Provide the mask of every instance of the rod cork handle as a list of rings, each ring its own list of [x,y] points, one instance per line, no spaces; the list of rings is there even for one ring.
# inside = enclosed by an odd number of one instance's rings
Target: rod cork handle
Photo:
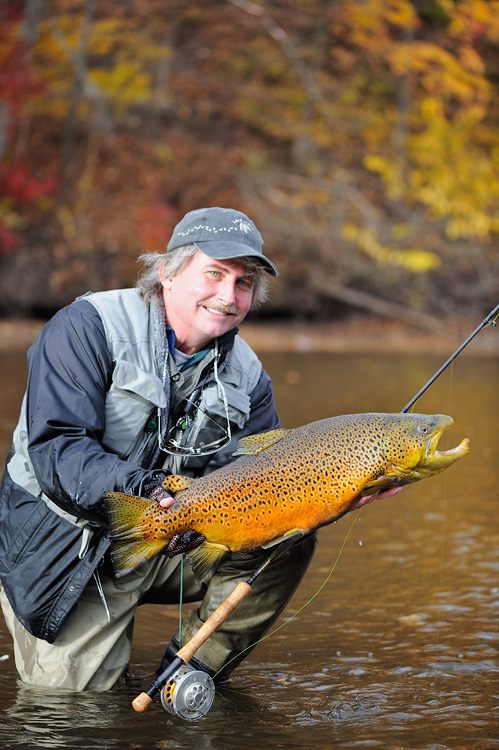
[[[152,702],[152,698],[145,692],[143,692],[135,698],[132,703],[132,706],[136,712],[140,712],[141,713],[146,711],[149,706]]]
[[[132,706],[137,713],[145,712],[151,703],[153,697],[176,671],[179,667],[188,663],[198,649],[218,628],[238,605],[251,591],[251,585],[246,582],[240,582],[226,600],[217,608],[185,646],[176,653],[175,658],[168,667],[153,683],[148,692],[143,692],[132,701]]]
[[[251,586],[246,582],[240,582],[229,596],[208,618],[194,636],[190,639],[188,643],[177,652],[176,656],[180,657],[186,665],[201,646],[218,628],[239,604],[251,591]],[[140,696],[136,699],[139,700]]]

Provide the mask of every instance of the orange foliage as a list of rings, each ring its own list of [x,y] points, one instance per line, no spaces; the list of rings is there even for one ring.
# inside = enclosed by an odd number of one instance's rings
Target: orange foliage
[[[52,309],[87,289],[132,284],[138,255],[145,250],[164,249],[173,225],[188,210],[204,205],[230,205],[248,212],[262,228],[267,248],[283,268],[269,311],[320,315],[334,313],[316,273],[337,286],[438,313],[472,302],[480,306],[496,294],[499,177],[498,76],[495,46],[499,38],[499,3],[495,0],[430,0],[422,5],[405,0],[343,0],[330,4],[317,0],[206,0],[202,3],[157,0],[117,3],[110,0],[46,0],[37,22],[11,11],[0,33],[0,96],[8,106],[9,125],[0,125],[0,180],[7,195],[0,202],[0,248],[12,250],[1,287],[4,311],[11,305]]]

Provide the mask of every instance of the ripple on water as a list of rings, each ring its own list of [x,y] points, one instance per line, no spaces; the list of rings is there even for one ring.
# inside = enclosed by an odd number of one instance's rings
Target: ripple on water
[[[145,715],[134,714],[130,701],[149,684],[164,644],[176,628],[176,619],[160,607],[141,607],[135,632],[141,650],[132,666],[133,680],[108,694],[45,694],[18,687],[9,639],[0,623],[0,654],[10,657],[0,662],[0,747],[4,750],[58,749],[95,750],[244,750],[255,747],[289,750],[316,748],[406,750],[499,750],[497,673],[499,594],[498,578],[499,520],[496,507],[499,465],[492,453],[485,459],[484,447],[499,444],[499,424],[493,410],[484,406],[497,400],[499,359],[477,363],[472,357],[459,359],[459,373],[454,376],[453,435],[471,437],[471,454],[444,475],[406,489],[396,498],[367,506],[352,531],[330,580],[311,605],[277,634],[260,644],[234,674],[228,686],[218,690],[211,712],[199,722],[188,723],[166,714],[157,700]],[[398,384],[399,392],[390,393],[389,411],[403,403],[441,363],[413,357],[369,357],[378,369],[374,385],[355,357],[293,357],[266,357],[266,368],[279,383],[279,371],[298,370],[302,376],[299,400],[294,389],[277,392],[283,424],[291,426],[341,412],[345,390],[358,393],[370,410],[388,410],[380,387],[386,378]],[[287,618],[318,591],[335,562],[349,524],[343,520],[321,531],[315,559],[285,614]],[[448,401],[448,393],[437,385],[426,396],[422,409],[438,413]],[[0,438],[7,452],[16,413]],[[17,397],[20,404],[23,384],[19,382]],[[10,365],[2,361],[3,377]],[[19,380],[17,371],[11,373],[13,383]]]

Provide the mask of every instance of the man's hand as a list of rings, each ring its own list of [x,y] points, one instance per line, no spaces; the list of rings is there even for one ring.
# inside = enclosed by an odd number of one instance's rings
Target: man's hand
[[[174,502],[173,497],[163,486],[159,485],[149,494],[148,499],[157,501],[162,508],[168,508],[172,506]]]
[[[170,558],[193,549],[199,545],[205,540],[205,536],[191,529],[182,534],[175,534],[171,539],[167,546],[161,552]],[[174,498],[162,485],[158,485],[148,494],[148,499],[158,502],[160,506],[166,509],[171,507],[174,502]]]
[[[376,499],[380,499],[393,496],[399,493],[404,487],[394,487],[387,490],[379,490],[370,495],[359,498],[350,510],[355,510],[360,508],[372,502]]]
[[[176,555],[193,549],[199,545],[205,540],[205,536],[191,529],[187,531],[182,535],[178,534],[174,535],[164,550],[163,553],[170,558]]]

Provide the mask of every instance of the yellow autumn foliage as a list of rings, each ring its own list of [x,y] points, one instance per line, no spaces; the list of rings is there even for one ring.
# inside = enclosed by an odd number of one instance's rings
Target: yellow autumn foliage
[[[29,35],[28,63],[43,87],[7,112],[16,126],[8,127],[6,154],[61,177],[60,207],[43,220],[68,249],[100,247],[103,254],[125,247],[117,262],[128,268],[142,241],[142,224],[150,224],[150,205],[162,205],[170,223],[178,212],[206,201],[223,205],[232,201],[265,220],[265,241],[285,258],[288,252],[306,268],[315,261],[322,271],[334,267],[346,284],[368,279],[388,296],[399,293],[397,268],[419,277],[414,283],[429,297],[447,286],[451,293],[463,286],[470,268],[477,270],[474,281],[477,291],[487,279],[494,294],[495,248],[499,226],[499,102],[494,52],[499,41],[499,0],[440,0],[428,3],[411,0],[338,0],[334,3],[302,0],[240,2],[164,3],[151,0],[129,3],[100,0],[98,4],[54,0]],[[52,236],[26,211],[25,221],[31,236]],[[0,208],[14,217],[17,207],[12,196]],[[0,35],[0,57],[13,46]],[[421,276],[435,272],[438,283],[425,283]],[[12,190],[22,195],[25,186],[16,184]],[[18,26],[16,39],[29,29]]]
[[[52,115],[63,117],[67,115],[71,93],[77,78],[84,95],[92,94],[124,107],[134,103],[150,100],[153,95],[150,67],[151,63],[171,56],[171,50],[167,45],[156,43],[148,30],[141,31],[131,19],[98,19],[88,28],[86,40],[82,42],[83,18],[81,14],[64,15],[46,20],[39,24],[39,35],[33,51],[40,77],[50,85],[53,97],[41,104],[42,111],[50,110]],[[80,110],[83,115],[88,110],[80,102]],[[87,56],[92,56],[92,66],[87,63]]]
[[[377,239],[375,230],[357,227],[351,224],[345,224],[343,228],[343,238],[349,242],[356,245],[360,250],[381,265],[389,265],[403,268],[413,273],[423,273],[438,268],[442,262],[436,253],[418,248],[395,249],[382,245]]]

